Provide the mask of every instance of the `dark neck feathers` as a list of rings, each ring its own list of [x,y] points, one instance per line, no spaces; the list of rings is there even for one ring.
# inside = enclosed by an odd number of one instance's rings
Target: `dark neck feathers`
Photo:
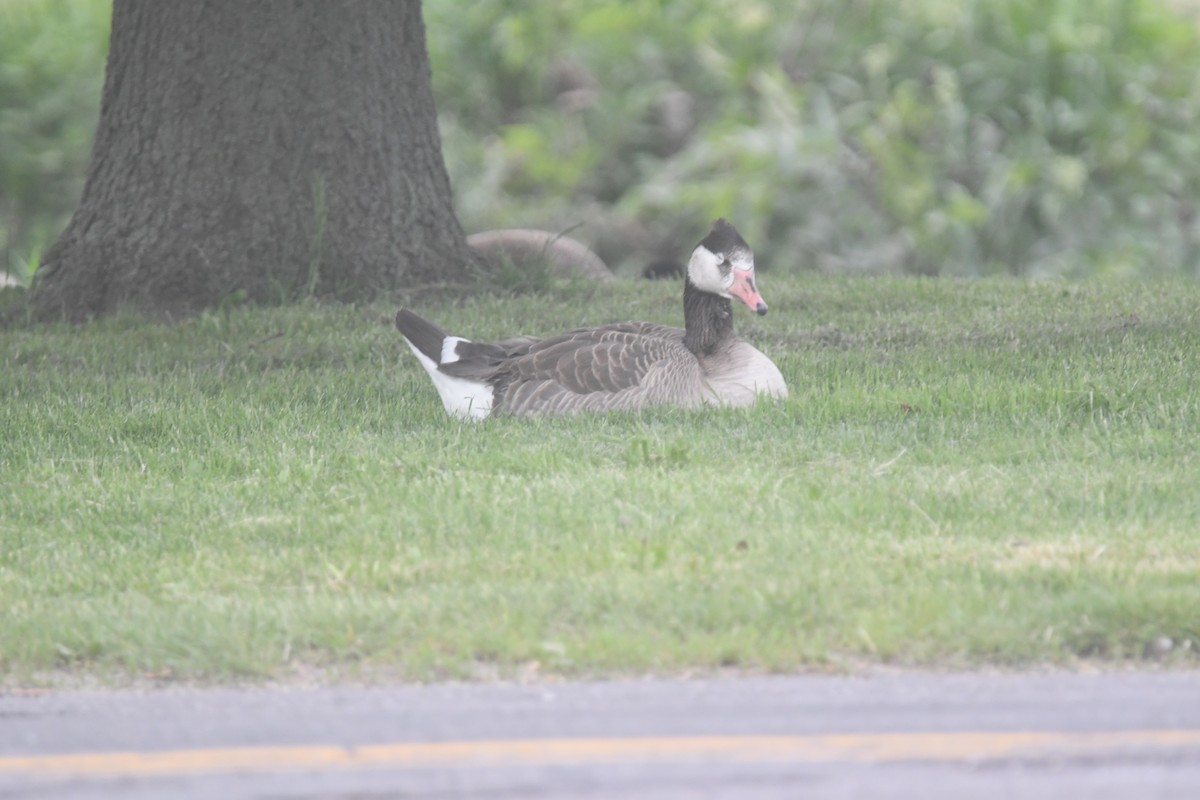
[[[702,291],[695,287],[689,278],[685,281],[684,298],[684,309],[685,327],[684,344],[694,354],[699,357],[711,355],[720,343],[733,335],[732,310],[730,299]]]

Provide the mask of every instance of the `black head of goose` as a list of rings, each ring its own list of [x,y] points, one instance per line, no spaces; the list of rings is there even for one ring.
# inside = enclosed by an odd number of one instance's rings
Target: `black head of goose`
[[[531,415],[634,410],[652,406],[751,405],[761,396],[786,398],[787,387],[775,363],[738,337],[733,330],[731,299],[736,298],[761,316],[768,308],[756,286],[752,250],[733,226],[720,218],[693,252],[687,266],[683,299],[685,325],[684,329],[644,322],[624,322],[575,330],[543,338],[525,336],[486,344],[451,335],[407,309],[400,309],[395,324],[432,380],[449,415],[477,419],[496,414]]]

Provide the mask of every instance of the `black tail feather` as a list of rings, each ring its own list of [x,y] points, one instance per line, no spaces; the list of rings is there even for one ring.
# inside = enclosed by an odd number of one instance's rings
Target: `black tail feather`
[[[402,307],[398,312],[395,322],[397,328],[401,333],[417,350],[437,364],[441,361],[443,342],[449,334],[431,322]]]

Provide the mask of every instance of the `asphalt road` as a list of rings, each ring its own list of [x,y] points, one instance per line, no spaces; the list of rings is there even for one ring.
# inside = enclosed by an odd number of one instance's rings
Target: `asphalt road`
[[[1200,798],[1200,672],[1021,675],[882,673],[859,677],[787,677],[479,685],[78,692],[0,696],[0,798],[313,798],[468,797],[515,798],[746,798],[750,797],[893,798]]]

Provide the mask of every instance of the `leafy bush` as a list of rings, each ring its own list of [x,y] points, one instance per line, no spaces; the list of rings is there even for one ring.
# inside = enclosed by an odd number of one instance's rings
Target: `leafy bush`
[[[445,152],[464,226],[470,231],[510,226],[570,229],[628,271],[664,254],[680,255],[715,215],[735,218],[769,269],[977,275],[1200,274],[1200,157],[1200,36],[1196,23],[1163,0],[730,0],[715,3],[477,0],[425,0],[425,14]],[[23,275],[67,219],[82,183],[99,101],[110,4],[101,0],[0,0],[0,269]]]
[[[112,3],[95,0],[0,0],[0,143],[0,270],[22,280],[35,268],[41,251],[48,246],[66,223],[82,188],[99,108]]]
[[[1195,23],[1154,0],[910,0],[898,3],[881,0],[765,0],[706,5],[702,12],[687,2],[624,4],[560,0],[531,7],[509,0],[473,3],[466,17],[449,0],[426,0],[435,77],[451,169],[465,223],[474,229],[514,223],[567,225],[614,215],[639,219],[663,233],[697,236],[699,220],[720,215],[736,218],[768,263],[780,268],[967,274],[1197,273],[1200,262],[1194,204],[1199,181],[1200,43]],[[681,142],[672,127],[671,102],[693,117]]]

